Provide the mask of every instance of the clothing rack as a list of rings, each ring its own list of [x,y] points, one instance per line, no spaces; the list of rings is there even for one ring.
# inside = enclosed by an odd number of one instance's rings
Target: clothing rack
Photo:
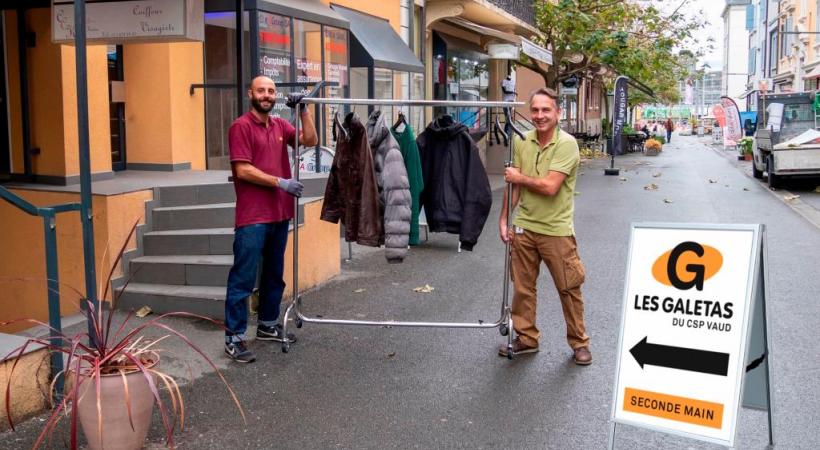
[[[288,320],[293,314],[296,327],[301,328],[304,323],[331,325],[387,326],[396,327],[461,328],[499,328],[500,335],[507,336],[507,357],[512,360],[512,322],[509,297],[510,243],[506,243],[505,253],[501,312],[498,320],[488,323],[480,320],[476,322],[419,322],[397,321],[375,321],[325,318],[307,316],[301,312],[302,297],[299,293],[299,237],[298,223],[299,217],[298,198],[294,198],[293,257],[293,300],[285,311],[283,322],[283,335],[287,337]],[[525,105],[521,102],[469,101],[411,100],[359,99],[331,98],[321,98],[313,97],[320,88],[318,84],[311,93],[302,98],[300,102],[305,104],[328,105],[416,106],[425,107],[475,107],[488,109],[495,108],[513,108]],[[296,119],[296,144],[293,149],[294,161],[298,160],[299,150],[300,121]],[[507,223],[510,223],[512,208],[512,195],[507,195]],[[507,167],[512,159],[513,140],[509,138]],[[290,342],[286,339],[282,344],[283,353],[289,352]],[[299,181],[299,171],[295,170],[294,178]],[[520,136],[521,132],[513,127],[514,132]],[[511,187],[508,182],[506,189],[511,193]]]

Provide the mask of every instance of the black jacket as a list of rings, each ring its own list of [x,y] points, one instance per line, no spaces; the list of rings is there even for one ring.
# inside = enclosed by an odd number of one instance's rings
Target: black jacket
[[[484,167],[480,159],[477,146],[469,134],[467,127],[462,124],[454,122],[450,116],[445,115],[429,124],[416,140],[421,157],[424,186],[421,196],[420,204],[424,208],[430,232],[458,233],[462,249],[471,250],[477,241],[485,223],[492,205],[492,196],[489,181]]]

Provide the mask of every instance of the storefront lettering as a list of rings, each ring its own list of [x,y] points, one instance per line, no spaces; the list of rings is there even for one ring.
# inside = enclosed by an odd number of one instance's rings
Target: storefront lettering
[[[135,5],[131,13],[136,16],[141,16],[147,19],[153,16],[163,15],[163,11],[160,9],[156,9],[151,6],[147,6]]]
[[[140,22],[140,27],[142,31],[147,33],[162,34],[166,32],[174,32],[177,30],[173,24],[153,25],[147,22]]]

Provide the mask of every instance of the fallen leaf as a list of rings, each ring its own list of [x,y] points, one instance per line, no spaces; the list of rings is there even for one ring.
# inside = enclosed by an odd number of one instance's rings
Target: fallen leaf
[[[621,181],[627,181],[629,180],[625,177],[622,177],[618,179]]]
[[[396,354],[396,352],[391,352],[386,355],[391,358],[395,356]]]
[[[796,199],[800,197],[800,195],[786,195],[782,198],[787,201],[791,201]]]
[[[656,178],[661,176],[662,174],[659,172],[655,172],[657,173],[653,173],[652,176]]]
[[[818,186],[815,190],[814,192],[816,192],[820,193],[820,186]]]
[[[435,288],[429,285],[430,284],[426,284],[423,286],[414,288],[413,291],[417,293],[431,293]]]
[[[743,190],[745,191],[749,191],[749,188],[744,187]]]
[[[717,183],[717,180],[710,178],[708,179],[709,183]]]
[[[578,196],[582,194],[578,191],[575,191],[574,194],[576,196]]]
[[[645,186],[644,185],[644,190],[656,190],[658,189],[658,185],[653,183],[650,184]]]
[[[364,288],[361,288],[353,290],[354,293],[361,293],[366,291],[366,289]]]
[[[673,203],[673,200],[666,198],[664,199],[664,203],[670,204]]]
[[[152,309],[148,306],[146,305],[142,307],[134,314],[138,317],[141,318],[145,317],[153,312]]]

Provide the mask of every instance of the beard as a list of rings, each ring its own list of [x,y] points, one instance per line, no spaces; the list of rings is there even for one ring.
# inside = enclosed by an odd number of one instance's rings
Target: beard
[[[266,108],[262,106],[261,101],[254,97],[251,100],[251,104],[254,109],[258,112],[264,114],[268,114],[272,109],[275,104],[275,98],[270,101],[270,106]]]

